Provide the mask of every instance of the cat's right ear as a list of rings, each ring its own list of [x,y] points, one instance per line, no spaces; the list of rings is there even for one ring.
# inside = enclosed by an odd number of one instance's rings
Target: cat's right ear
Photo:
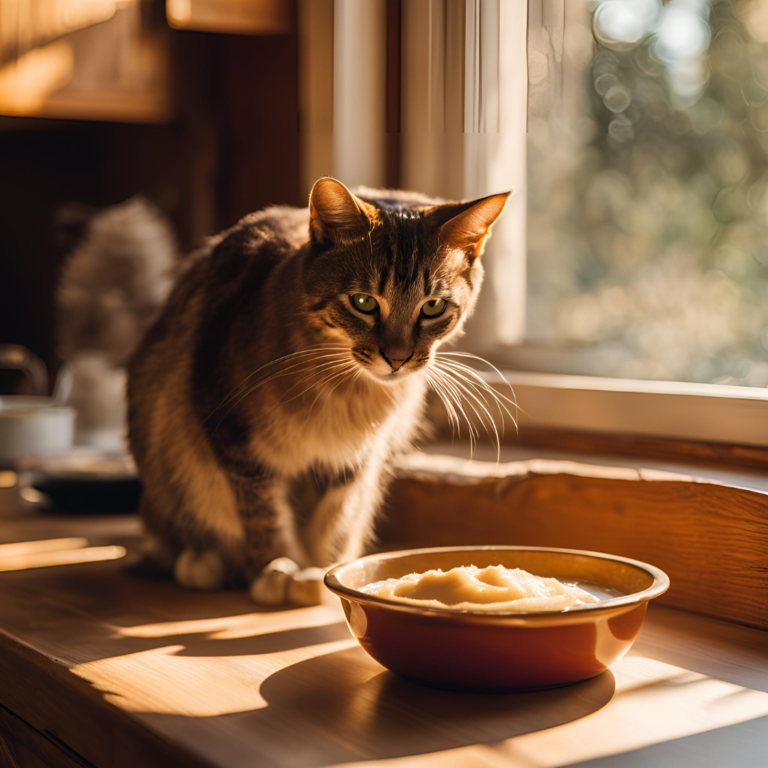
[[[367,212],[370,206],[350,192],[341,182],[329,177],[318,179],[311,192],[309,204],[310,218],[310,232],[314,241],[321,243],[357,237],[370,232],[371,222]]]

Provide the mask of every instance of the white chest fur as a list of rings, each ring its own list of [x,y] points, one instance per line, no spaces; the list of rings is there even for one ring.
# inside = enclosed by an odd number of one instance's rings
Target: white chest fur
[[[373,454],[386,453],[408,443],[416,427],[425,392],[425,382],[420,375],[412,375],[396,386],[386,387],[375,383],[335,392],[332,396],[305,409],[294,410],[288,413],[277,411],[267,430],[255,431],[252,445],[258,460],[285,476],[300,475],[312,467],[325,467],[334,472],[347,468],[364,466]]]

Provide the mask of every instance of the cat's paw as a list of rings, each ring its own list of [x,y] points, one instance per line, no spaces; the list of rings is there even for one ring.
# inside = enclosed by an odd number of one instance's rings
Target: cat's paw
[[[324,570],[320,568],[309,568],[301,569],[291,558],[283,557],[270,562],[254,580],[250,587],[250,595],[254,602],[263,606],[275,606],[287,604],[302,606],[316,605],[322,602],[322,597]]]
[[[325,569],[314,567],[309,567],[296,572],[290,578],[287,593],[288,602],[295,605],[304,606],[318,605],[322,602],[323,588],[323,580],[325,573]]]
[[[291,559],[287,557],[282,557],[271,561],[251,583],[249,591],[252,600],[257,604],[263,606],[275,606],[282,605],[288,602],[288,588],[292,575],[300,571],[299,566]]]
[[[174,580],[180,585],[187,588],[201,590],[213,590],[220,589],[224,584],[226,573],[226,569],[223,561],[219,554],[212,550],[200,552],[192,549],[185,549],[176,559],[173,569]]]

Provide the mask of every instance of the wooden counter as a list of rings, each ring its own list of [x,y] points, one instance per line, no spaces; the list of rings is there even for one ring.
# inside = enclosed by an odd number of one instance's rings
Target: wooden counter
[[[135,518],[61,518],[30,511],[0,515],[0,542],[39,542],[0,551],[0,766],[96,766],[100,768],[150,766],[387,766],[428,768],[586,765],[618,767],[657,766],[762,766],[768,754],[768,633],[653,605],[634,650],[609,673],[566,689],[515,695],[468,695],[432,690],[398,679],[369,658],[349,635],[337,602],[303,609],[258,612],[242,592],[199,594],[181,590],[170,582],[141,579],[125,572],[121,548],[133,544],[139,529]]]

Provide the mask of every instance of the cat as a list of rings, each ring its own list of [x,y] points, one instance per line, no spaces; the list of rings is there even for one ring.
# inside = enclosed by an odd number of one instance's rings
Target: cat
[[[322,567],[359,556],[371,539],[374,518],[381,505],[392,457],[408,448],[418,431],[436,348],[460,334],[477,301],[483,278],[481,255],[492,226],[505,208],[508,192],[468,202],[444,202],[411,192],[365,189],[353,191],[328,176],[315,182],[307,209],[276,206],[247,216],[199,252],[179,279],[158,319],[129,363],[129,440],[144,485],[140,510],[153,542],[153,556],[164,560],[180,585],[201,590],[244,584],[258,605],[318,603]]]
[[[124,439],[126,420],[125,387],[127,361],[165,305],[180,261],[172,226],[158,208],[140,195],[101,211],[71,204],[59,210],[56,221],[60,237],[67,235],[71,251],[62,269],[56,295],[58,353],[73,374],[72,389],[67,403],[74,406],[77,414],[77,439],[79,443],[92,441],[105,432],[114,434],[119,445]]]

